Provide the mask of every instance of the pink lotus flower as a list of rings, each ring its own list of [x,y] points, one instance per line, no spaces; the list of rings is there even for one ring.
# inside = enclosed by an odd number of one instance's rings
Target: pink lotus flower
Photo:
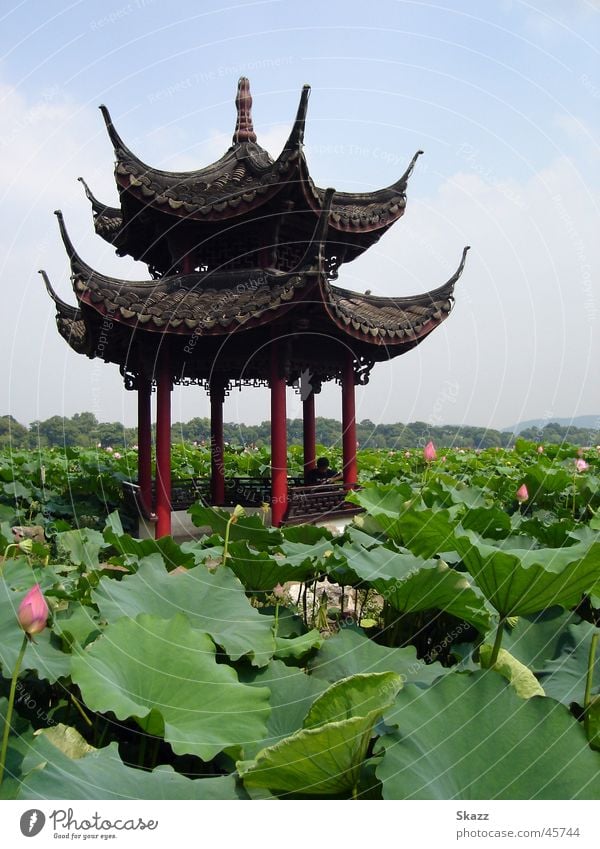
[[[433,442],[429,441],[425,447],[423,451],[423,455],[426,462],[430,462],[434,461],[437,457],[437,453]]]
[[[114,458],[117,459],[121,459],[121,455],[122,456],[119,452],[114,452],[113,455]]]
[[[577,472],[583,472],[588,470],[589,468],[589,464],[583,459],[580,458],[576,460],[575,465]]]
[[[107,446],[105,450],[107,453],[111,453],[113,452],[113,448],[111,446]]]
[[[404,454],[405,459],[406,458],[410,458],[411,457],[411,453],[410,451],[406,451]]]
[[[49,613],[48,606],[38,583],[26,594],[19,607],[17,615],[18,621],[21,627],[25,632],[30,637],[43,631],[46,626]]]
[[[519,488],[516,493],[516,497],[519,503],[523,503],[529,499],[529,494],[526,485],[522,484]]]

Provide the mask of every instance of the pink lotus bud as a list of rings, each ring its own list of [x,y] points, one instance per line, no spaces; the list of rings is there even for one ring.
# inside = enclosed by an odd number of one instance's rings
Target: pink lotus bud
[[[522,484],[519,488],[516,493],[516,497],[519,503],[523,503],[529,499],[529,494],[526,485]]]
[[[441,457],[441,462],[444,463],[447,461],[447,457],[445,455]]]
[[[111,453],[113,452],[113,448],[110,446],[109,446],[105,449],[107,453]]]
[[[119,452],[114,452],[113,455],[114,458],[117,459],[121,459],[121,455],[122,456]]]
[[[286,594],[284,587],[279,583],[273,588],[273,594],[275,597],[280,599],[284,597]]]
[[[406,458],[410,458],[411,457],[411,453],[410,451],[406,451],[404,454],[405,459]]]
[[[587,462],[583,459],[580,458],[576,460],[575,465],[577,472],[583,472],[588,470],[589,466]]]
[[[537,452],[538,454],[542,454],[544,453],[544,449],[542,445],[539,445],[537,448]]]
[[[21,628],[30,636],[41,633],[45,629],[49,612],[48,606],[38,583],[26,594],[19,607],[17,617]]]
[[[437,457],[437,453],[434,445],[432,441],[429,441],[425,447],[423,451],[423,455],[426,462],[430,462],[434,461]]]

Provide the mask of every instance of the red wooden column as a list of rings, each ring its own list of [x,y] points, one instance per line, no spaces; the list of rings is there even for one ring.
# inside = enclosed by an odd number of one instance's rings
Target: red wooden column
[[[171,535],[171,402],[172,380],[168,352],[164,342],[159,355],[157,382],[157,413],[156,436],[156,510],[157,520],[155,535],[157,539],[164,536]]]
[[[356,437],[355,402],[355,391],[353,359],[352,353],[348,352],[343,366],[342,377],[342,438],[343,460],[343,477],[345,488],[351,488],[357,483]]]
[[[138,384],[138,426],[137,430],[138,448],[138,484],[140,488],[140,497],[145,510],[149,513],[153,511],[151,486],[152,480],[151,453],[152,448],[151,425],[151,381],[140,376]]]
[[[287,507],[288,496],[287,485],[287,434],[286,411],[286,380],[281,374],[281,366],[280,345],[275,341],[271,343],[270,358],[271,421],[271,468],[272,488],[271,492],[272,526],[278,526],[282,523]]]
[[[223,505],[225,497],[224,453],[223,408],[225,393],[225,388],[223,382],[217,378],[210,381],[210,406],[211,414],[210,419],[211,435],[210,439],[211,449],[211,494],[212,504],[216,506]]]
[[[316,468],[316,432],[315,409],[315,395],[313,390],[310,394],[303,402],[303,449],[304,471],[305,476],[309,470]]]

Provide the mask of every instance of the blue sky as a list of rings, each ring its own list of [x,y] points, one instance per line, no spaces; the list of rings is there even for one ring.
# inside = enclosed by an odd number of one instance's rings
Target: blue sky
[[[600,2],[589,0],[462,2],[274,2],[203,3],[152,0],[53,2],[4,3],[0,26],[0,219],[0,279],[9,322],[1,340],[4,371],[2,409],[23,421],[91,408],[100,418],[134,420],[134,400],[122,390],[116,368],[75,356],[56,333],[53,312],[36,271],[44,266],[62,297],[74,301],[52,210],[61,207],[81,255],[100,270],[132,279],[146,278],[144,266],[120,259],[93,234],[89,209],[76,178],[83,174],[103,200],[115,202],[111,149],[97,107],[106,102],[123,137],[142,159],[160,168],[200,168],[217,158],[231,142],[237,77],[246,73],[251,79],[257,140],[275,156],[289,130],[303,82],[312,84],[305,151],[316,182],[343,190],[362,191],[394,182],[418,147],[426,150],[409,184],[406,215],[368,254],[342,268],[339,285],[386,295],[411,295],[439,285],[452,273],[464,244],[472,245],[468,266],[458,287],[454,313],[440,329],[414,351],[376,369],[370,385],[358,391],[358,417],[384,421],[460,422],[500,427],[522,419],[600,413],[598,380],[600,301],[598,240],[600,75]],[[266,393],[248,389],[227,400],[226,419],[256,421],[269,417]],[[175,392],[175,419],[207,414],[207,399],[198,389]],[[332,386],[319,398],[318,413],[338,415],[339,393]],[[296,397],[289,394],[291,416],[300,410]]]

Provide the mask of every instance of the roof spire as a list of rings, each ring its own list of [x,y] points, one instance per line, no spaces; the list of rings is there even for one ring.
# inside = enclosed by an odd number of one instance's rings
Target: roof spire
[[[252,98],[250,92],[250,84],[247,77],[240,77],[238,84],[238,89],[236,98],[237,118],[235,131],[233,137],[233,144],[240,144],[244,142],[256,142],[257,138],[254,131],[251,112],[252,102]]]

